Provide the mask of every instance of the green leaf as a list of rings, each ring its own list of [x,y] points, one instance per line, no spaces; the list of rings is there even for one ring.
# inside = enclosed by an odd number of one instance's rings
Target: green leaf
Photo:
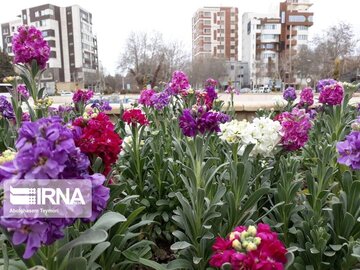
[[[87,230],[77,238],[64,245],[59,249],[57,250],[56,254],[60,254],[59,253],[71,251],[71,249],[77,246],[82,245],[97,244],[102,242],[106,240],[108,236],[107,232],[103,230],[94,230],[90,228],[90,229]]]
[[[122,215],[116,212],[107,212],[101,216],[92,227],[92,229],[96,230],[101,229],[99,230],[104,230],[106,231],[113,227],[117,223],[126,221],[126,218]]]
[[[91,269],[93,264],[99,256],[103,254],[106,249],[110,246],[110,242],[104,242],[97,244],[92,251],[91,250],[90,257],[88,263],[87,269]]]
[[[166,269],[171,270],[182,269],[192,269],[193,267],[190,261],[183,259],[175,259],[167,264]]]
[[[67,265],[67,267],[66,269],[86,270],[86,268],[87,262],[85,258],[81,257],[77,257],[70,259]]]
[[[43,87],[39,90],[38,95],[38,99],[42,99],[43,97],[43,93],[45,89],[45,87]]]
[[[138,262],[143,265],[148,266],[146,267],[150,267],[156,270],[165,270],[168,269],[158,263],[154,261],[149,260],[144,258],[139,258]]]
[[[185,241],[181,241],[177,242],[174,242],[176,243],[172,244],[170,248],[174,251],[179,250],[185,249],[193,245],[191,245],[191,244]]]

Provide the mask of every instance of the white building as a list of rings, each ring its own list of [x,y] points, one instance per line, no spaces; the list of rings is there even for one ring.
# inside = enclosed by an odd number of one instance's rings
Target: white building
[[[280,22],[280,18],[270,14],[244,13],[242,17],[242,61],[249,63],[250,86],[259,86],[268,85],[270,81],[278,77],[278,70],[280,43],[281,26]]]
[[[41,80],[45,84],[48,89],[55,90],[55,82],[75,82],[84,85],[94,84],[96,80],[96,76],[98,68],[98,63],[97,40],[92,30],[92,14],[77,5],[66,7],[60,7],[49,4],[44,5],[23,9],[21,13],[21,18],[15,21],[1,24],[1,31],[4,50],[12,56],[12,49],[11,40],[14,33],[19,25],[33,25],[42,31],[43,36],[50,46],[50,58],[48,64],[48,68],[43,74]]]

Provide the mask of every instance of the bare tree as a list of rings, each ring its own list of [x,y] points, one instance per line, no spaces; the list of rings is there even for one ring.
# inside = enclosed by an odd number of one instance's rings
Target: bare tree
[[[221,58],[207,57],[201,57],[193,59],[192,64],[192,70],[190,73],[190,82],[194,87],[198,87],[202,86],[204,81],[210,77],[216,80],[221,81],[225,80],[227,75],[225,60]]]

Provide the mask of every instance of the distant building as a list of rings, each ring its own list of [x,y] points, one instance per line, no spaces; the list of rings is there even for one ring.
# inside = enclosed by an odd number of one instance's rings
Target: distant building
[[[193,58],[210,56],[214,57],[223,58],[229,61],[238,61],[238,8],[232,7],[205,7],[197,10],[192,19],[192,52]]]
[[[312,5],[309,0],[286,0],[280,4],[281,31],[280,40],[280,72],[285,86],[295,86],[301,83],[299,79],[295,76],[293,68],[293,61],[294,57],[301,47],[302,46],[307,46],[309,37],[308,30],[313,24],[313,13],[308,10]]]
[[[227,76],[227,82],[222,83],[227,86],[231,81],[232,86],[238,89],[245,88],[246,86],[246,88],[250,86],[249,75],[249,66],[247,62],[235,61],[226,61],[226,66],[228,78]]]
[[[278,71],[281,27],[279,18],[269,14],[244,13],[242,17],[242,60],[248,63],[249,68],[250,86],[255,87],[269,85],[271,81],[279,77]]]
[[[11,40],[14,33],[19,25],[33,25],[42,31],[44,37],[48,42],[51,49],[48,65],[48,69],[43,73],[41,80],[46,86],[49,91],[54,90],[56,82],[74,83],[74,86],[81,85],[86,87],[96,84],[98,65],[98,60],[97,39],[93,32],[92,25],[92,14],[77,5],[66,7],[59,7],[51,4],[47,4],[22,10],[20,19],[10,22],[1,24],[1,31],[4,50],[12,56],[12,47]]]

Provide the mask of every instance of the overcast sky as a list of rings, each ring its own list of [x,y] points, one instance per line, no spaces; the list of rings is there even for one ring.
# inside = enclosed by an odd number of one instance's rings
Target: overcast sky
[[[123,50],[126,39],[128,35],[131,31],[157,31],[163,33],[164,40],[178,40],[182,42],[187,50],[191,53],[191,19],[196,9],[206,6],[233,6],[239,8],[239,21],[243,12],[257,12],[278,14],[280,0],[185,0],[181,1],[169,0],[76,0],[14,0],[0,8],[0,24],[15,19],[22,9],[48,3],[60,6],[66,6],[77,4],[93,14],[93,26],[98,38],[99,59],[104,67],[105,71],[114,74],[116,70],[117,63],[120,55]],[[310,35],[320,32],[328,27],[341,21],[351,23],[354,27],[357,37],[360,38],[360,12],[358,7],[360,0],[313,0],[314,5],[310,8],[314,13],[314,25],[311,29]],[[241,36],[241,29],[239,32]]]

